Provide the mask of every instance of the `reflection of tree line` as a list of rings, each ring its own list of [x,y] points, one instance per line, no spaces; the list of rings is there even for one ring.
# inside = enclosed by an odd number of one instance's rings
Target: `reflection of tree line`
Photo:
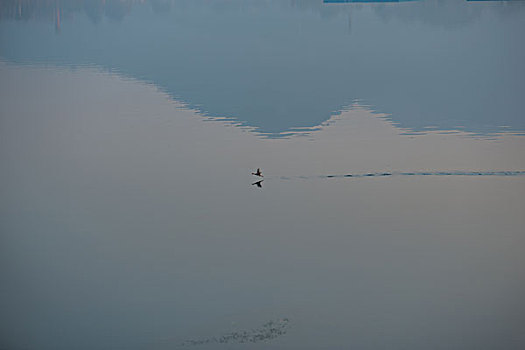
[[[418,22],[433,26],[446,28],[459,27],[465,25],[474,21],[481,16],[484,12],[489,11],[500,17],[520,16],[525,7],[525,2],[521,1],[503,1],[499,0],[489,1],[478,1],[474,0],[470,1],[444,0],[429,0],[425,1],[414,1],[408,6],[402,6],[395,8],[391,6],[383,4],[375,5],[375,13],[384,23],[394,19],[407,23],[414,22]]]
[[[104,17],[116,20],[122,20],[131,10],[134,4],[148,3],[154,12],[167,12],[173,7],[185,8],[192,5],[208,5],[214,8],[238,10],[243,8],[237,1],[225,0],[0,0],[0,19],[16,19],[20,20],[39,19],[53,20],[59,30],[61,18],[67,18],[78,12],[83,12],[94,22],[98,22]],[[371,6],[374,11],[384,22],[394,18],[409,22],[418,21],[433,25],[442,26],[461,25],[469,22],[480,15],[482,8],[478,6],[471,6],[472,1],[442,0],[413,1],[411,6],[390,6],[379,3],[365,5],[361,3],[349,4],[335,4],[325,3],[321,0],[290,0],[286,2],[279,0],[241,0],[247,5],[253,3],[260,7],[275,4],[282,6],[286,4],[296,10],[318,12],[323,17],[332,17],[338,15],[349,15],[356,10],[358,11],[366,6]],[[501,15],[507,16],[525,8],[525,1],[503,1],[505,2],[487,4],[491,9]]]
[[[0,0],[0,19],[14,19],[18,20],[41,19],[54,20],[59,27],[61,18],[66,18],[77,12],[83,12],[94,22],[98,22],[105,16],[111,19],[118,20],[122,20],[131,10],[133,4],[148,2],[155,11],[164,11],[170,7],[171,0]]]

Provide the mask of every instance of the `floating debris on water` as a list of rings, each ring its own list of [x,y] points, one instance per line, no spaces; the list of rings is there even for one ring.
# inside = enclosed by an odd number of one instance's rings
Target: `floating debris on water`
[[[242,331],[232,332],[218,337],[214,337],[197,339],[187,340],[182,343],[181,346],[195,346],[207,344],[217,344],[240,343],[254,343],[266,341],[274,339],[287,333],[289,326],[289,318],[284,318],[276,321],[270,321],[261,326],[260,328],[247,331]]]

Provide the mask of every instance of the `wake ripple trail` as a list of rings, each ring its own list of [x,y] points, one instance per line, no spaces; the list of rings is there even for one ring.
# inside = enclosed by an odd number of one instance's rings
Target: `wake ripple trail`
[[[306,179],[321,178],[325,179],[334,178],[356,178],[379,177],[404,176],[504,176],[506,177],[525,176],[525,171],[436,171],[431,172],[385,172],[363,173],[340,174],[313,176],[294,176],[288,177],[282,176],[277,178],[282,180],[301,179]]]

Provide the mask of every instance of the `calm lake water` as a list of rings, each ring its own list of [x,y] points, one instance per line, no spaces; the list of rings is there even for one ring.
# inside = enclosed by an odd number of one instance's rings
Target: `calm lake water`
[[[132,350],[203,349],[525,349],[525,43],[525,2],[438,0],[395,2],[297,0],[3,0],[0,7],[0,350],[128,349]],[[251,175],[259,166],[264,174],[263,182]]]

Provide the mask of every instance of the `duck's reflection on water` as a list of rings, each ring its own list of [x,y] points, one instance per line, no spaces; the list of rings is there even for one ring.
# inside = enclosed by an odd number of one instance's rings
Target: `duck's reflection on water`
[[[258,188],[262,188],[262,182],[265,180],[259,180],[259,181],[252,183],[252,187],[254,185],[258,187]]]

